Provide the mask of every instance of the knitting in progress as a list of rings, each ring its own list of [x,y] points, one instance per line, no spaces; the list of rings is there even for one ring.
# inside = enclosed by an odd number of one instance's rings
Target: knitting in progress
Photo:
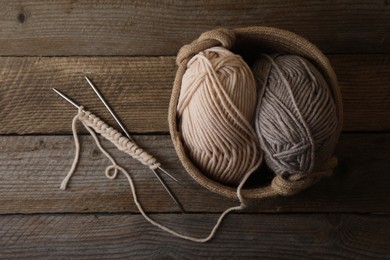
[[[96,133],[98,133],[116,146],[119,150],[124,152],[148,167],[156,173],[154,169],[161,168],[159,162],[152,156],[139,147],[134,141],[124,136],[119,132],[105,123],[105,122],[91,112],[84,110],[84,106],[79,106],[58,90],[54,89],[54,91],[73,105],[78,108],[78,112],[72,121],[72,129],[76,151],[74,159],[71,168],[61,184],[60,189],[65,190],[69,181],[76,169],[79,160],[80,150],[80,145],[77,132],[77,122],[81,122],[84,127],[91,135],[101,152],[110,160],[111,164],[106,168],[105,173],[106,177],[112,180],[116,178],[119,171],[127,177],[131,190],[133,196],[134,202],[142,216],[153,225],[173,235],[190,241],[203,243],[208,241],[213,238],[222,221],[227,214],[232,211],[242,210],[245,206],[242,202],[240,206],[230,207],[221,214],[208,236],[204,238],[197,238],[181,234],[156,222],[145,213],[141,204],[138,200],[135,186],[132,177],[127,170],[117,164],[113,157],[104,149],[99,140]],[[176,199],[158,175],[156,175],[175,203],[183,210],[182,206]],[[243,203],[243,199],[240,193],[241,188],[249,174],[248,173],[237,189],[237,195]],[[116,115],[112,113],[113,117],[116,119]],[[126,129],[125,133],[129,136]]]
[[[116,165],[115,161],[112,158],[101,146],[96,137],[95,131],[101,135],[115,145],[119,150],[124,152],[133,158],[139,161],[143,164],[147,166],[151,169],[157,169],[160,165],[154,157],[146,152],[142,149],[135,143],[131,141],[120,133],[115,129],[109,126],[103,121],[95,115],[88,111],[85,111],[81,105],[78,114],[74,118],[72,122],[72,129],[76,148],[75,157],[72,165],[70,170],[61,185],[61,189],[65,190],[68,183],[76,168],[79,157],[80,147],[78,139],[76,125],[78,119],[94,138],[97,144],[100,149],[113,164]],[[106,170],[106,176],[110,175],[107,168]]]
[[[248,171],[257,168],[261,161],[261,154],[256,141],[256,134],[252,125],[253,117],[257,100],[257,91],[253,75],[248,66],[241,57],[221,47],[213,47],[197,54],[188,62],[187,69],[183,77],[178,107],[178,117],[180,130],[187,150],[191,158],[202,171],[215,181],[230,185],[237,186]]]
[[[157,168],[159,165],[154,157],[148,154],[131,141],[116,130],[109,126],[103,121],[95,115],[88,111],[84,111],[84,107],[80,106],[77,114],[72,121],[72,129],[76,148],[75,157],[70,170],[61,184],[61,189],[65,190],[69,181],[75,170],[79,159],[80,148],[77,131],[77,122],[80,121],[93,138],[96,144],[101,151],[110,161],[111,165],[106,168],[105,173],[106,177],[112,180],[117,177],[118,172],[122,172],[127,177],[132,193],[134,202],[138,209],[145,219],[153,225],[173,235],[190,241],[203,243],[208,241],[213,238],[224,217],[231,211],[241,210],[245,207],[243,205],[232,207],[224,211],[218,219],[215,225],[208,236],[204,238],[197,238],[181,234],[153,220],[147,215],[138,199],[135,186],[132,178],[128,171],[116,163],[114,159],[102,146],[95,132],[99,133],[108,140],[114,144],[117,148],[151,168]]]

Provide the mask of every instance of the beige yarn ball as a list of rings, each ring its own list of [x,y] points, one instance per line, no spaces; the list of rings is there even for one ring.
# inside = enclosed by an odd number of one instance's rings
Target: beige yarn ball
[[[196,166],[208,177],[220,183],[237,186],[248,171],[253,171],[260,163],[262,157],[259,149],[255,131],[252,125],[253,117],[257,100],[257,90],[253,75],[250,69],[240,56],[236,55],[222,47],[213,47],[197,54],[188,62],[186,71],[183,77],[177,109],[179,130],[187,153]]]
[[[265,155],[266,164],[277,174],[288,175],[299,173],[311,172],[328,161],[332,154],[335,147],[338,134],[338,123],[336,106],[329,87],[326,81],[319,71],[307,60],[295,55],[279,55],[275,56],[263,55],[252,68],[261,93],[257,108],[255,124],[260,143]]]

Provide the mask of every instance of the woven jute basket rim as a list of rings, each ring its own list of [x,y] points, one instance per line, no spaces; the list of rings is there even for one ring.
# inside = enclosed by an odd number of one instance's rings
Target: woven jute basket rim
[[[330,88],[337,108],[338,126],[336,135],[337,140],[341,132],[343,119],[343,112],[341,95],[336,76],[329,61],[321,51],[316,46],[300,36],[294,33],[288,31],[270,27],[248,27],[229,30],[227,29],[217,29],[203,33],[200,37],[191,43],[182,47],[177,57],[178,68],[172,91],[168,114],[168,120],[171,137],[177,154],[184,167],[191,177],[201,185],[211,191],[229,198],[237,199],[236,187],[232,187],[221,184],[207,177],[198,169],[188,157],[186,153],[178,130],[176,114],[182,79],[184,73],[187,67],[187,63],[189,59],[199,52],[214,46],[222,46],[230,50],[241,49],[248,45],[260,54],[264,49],[271,49],[276,52],[280,52],[298,55],[307,59],[322,73]],[[248,199],[256,199],[270,197],[278,195],[270,185],[259,187],[242,189],[242,195]]]

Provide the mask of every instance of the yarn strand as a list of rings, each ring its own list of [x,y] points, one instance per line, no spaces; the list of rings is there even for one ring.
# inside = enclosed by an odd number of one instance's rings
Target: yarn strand
[[[65,190],[69,181],[73,174],[75,170],[79,159],[80,149],[80,145],[78,137],[77,130],[76,126],[78,118],[78,114],[73,118],[72,123],[72,130],[75,146],[75,156],[72,164],[70,169],[68,173],[64,179],[61,184],[60,189]]]
[[[104,148],[101,144],[94,130],[97,130],[89,126],[85,121],[84,114],[89,112],[83,110],[81,106],[78,113],[72,120],[72,129],[75,146],[75,156],[71,168],[61,184],[61,189],[65,190],[69,181],[73,174],[79,161],[80,147],[77,130],[77,122],[80,121],[93,138],[97,146],[104,155],[110,160],[111,164],[107,168],[106,166],[105,174],[107,178],[112,180],[116,178],[118,173],[119,172],[123,173],[128,180],[133,197],[134,202],[142,216],[151,224],[177,237],[187,240],[200,243],[204,243],[212,239],[215,235],[223,220],[229,212],[243,210],[246,206],[245,201],[241,193],[242,188],[253,171],[253,170],[259,166],[257,165],[246,174],[241,181],[237,189],[237,196],[240,202],[240,205],[231,207],[227,209],[221,214],[213,228],[211,230],[208,236],[202,238],[198,238],[182,234],[155,221],[146,214],[137,196],[135,185],[132,177],[128,171],[116,163],[112,156]],[[112,169],[115,171],[111,173]]]

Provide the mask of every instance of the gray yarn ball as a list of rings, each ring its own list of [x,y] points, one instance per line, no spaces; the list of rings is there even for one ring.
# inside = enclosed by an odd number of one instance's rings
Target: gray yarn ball
[[[277,174],[292,174],[312,171],[325,162],[330,158],[336,145],[337,127],[338,123],[336,105],[326,81],[319,71],[308,61],[301,57],[293,55],[281,55],[272,57],[264,54],[255,63],[252,68],[259,90],[259,100],[256,110],[255,126],[261,147],[264,152],[267,165]]]

